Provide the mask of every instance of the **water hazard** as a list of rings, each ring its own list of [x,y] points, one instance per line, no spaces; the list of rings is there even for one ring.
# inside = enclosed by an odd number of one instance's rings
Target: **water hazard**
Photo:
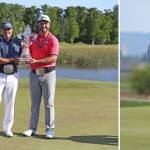
[[[118,69],[116,68],[103,68],[95,69],[83,68],[79,68],[70,66],[70,67],[67,66],[63,67],[57,66],[56,69],[56,77],[59,78],[75,79],[88,80],[98,81],[113,82],[118,82]],[[20,65],[19,70],[21,77],[22,78],[28,78],[29,76],[30,68],[23,65]]]

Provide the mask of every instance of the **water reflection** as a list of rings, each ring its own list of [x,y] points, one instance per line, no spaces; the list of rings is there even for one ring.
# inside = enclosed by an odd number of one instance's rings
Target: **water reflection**
[[[87,68],[80,68],[72,66],[57,66],[56,69],[56,74],[57,78],[62,78],[73,79],[90,80],[97,81],[114,82],[118,82],[118,69],[114,68],[97,68],[93,69]],[[30,70],[30,67],[24,65],[20,65],[19,68],[21,76],[21,78],[28,78]]]

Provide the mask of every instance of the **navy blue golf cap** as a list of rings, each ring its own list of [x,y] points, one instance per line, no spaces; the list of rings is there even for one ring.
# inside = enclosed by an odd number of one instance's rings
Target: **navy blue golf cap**
[[[11,29],[12,28],[12,24],[10,22],[6,21],[7,22],[3,22],[1,27],[2,29],[6,28],[10,28]]]

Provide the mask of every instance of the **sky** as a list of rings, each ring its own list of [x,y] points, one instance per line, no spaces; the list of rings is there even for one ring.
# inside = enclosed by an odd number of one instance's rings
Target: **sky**
[[[83,6],[87,8],[91,8],[96,7],[98,10],[103,11],[105,10],[103,9],[109,9],[113,10],[113,7],[116,5],[118,5],[118,0],[36,0],[38,1],[34,0],[0,0],[0,3],[4,2],[6,3],[17,4],[22,5],[26,7],[37,6],[39,8],[41,7],[39,6],[46,4],[52,7],[56,6],[61,8],[64,9],[68,7],[69,6],[75,6],[73,7],[79,6]]]
[[[120,31],[123,32],[134,32],[145,33],[149,33],[150,29],[150,0],[120,0]]]

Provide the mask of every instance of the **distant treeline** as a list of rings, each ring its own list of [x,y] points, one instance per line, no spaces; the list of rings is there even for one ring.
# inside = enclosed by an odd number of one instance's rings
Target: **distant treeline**
[[[30,25],[32,32],[38,33],[37,21],[40,14],[44,14],[49,16],[51,20],[51,26],[50,31],[58,38],[60,42],[65,42],[72,43],[81,42],[89,44],[117,44],[118,42],[118,5],[114,5],[113,11],[109,9],[105,9],[104,12],[101,11],[96,8],[89,8],[77,6],[78,7],[68,7],[64,9],[57,7],[51,7],[46,4],[41,6],[41,8],[37,8],[36,6],[28,7],[26,7],[22,5],[14,4],[0,3],[0,24],[5,21],[10,21],[13,25],[13,36],[16,37],[17,33],[24,30],[25,25]]]

